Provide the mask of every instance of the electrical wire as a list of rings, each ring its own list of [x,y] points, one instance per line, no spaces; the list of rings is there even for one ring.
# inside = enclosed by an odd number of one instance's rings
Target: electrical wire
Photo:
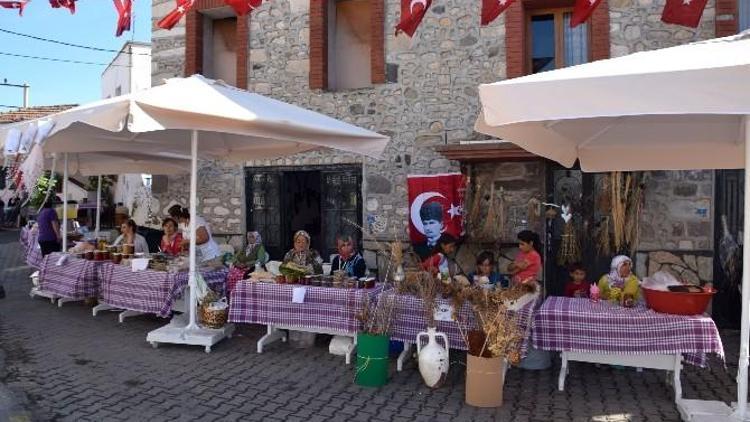
[[[100,63],[83,61],[68,59],[55,58],[38,56],[34,56],[12,53],[4,52],[0,51],[0,55],[21,58],[32,59],[65,63],[78,64],[89,65],[104,66],[125,67],[129,68],[133,66],[127,65],[122,65],[111,63]]]
[[[72,47],[85,49],[102,52],[116,53],[120,53],[132,55],[141,55],[150,56],[150,53],[143,53],[123,51],[119,50],[102,48],[98,47],[72,43],[57,40],[11,31],[6,29],[0,28],[0,32],[22,37],[24,37],[40,41],[46,42]]]

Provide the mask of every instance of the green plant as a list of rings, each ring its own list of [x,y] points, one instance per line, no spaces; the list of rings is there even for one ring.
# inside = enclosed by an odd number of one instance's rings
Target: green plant
[[[50,174],[49,172],[46,172],[37,179],[36,185],[32,193],[29,203],[32,207],[38,208],[42,205],[47,195],[47,192],[50,191],[50,196],[54,197],[54,192],[58,179]]]
[[[101,194],[103,202],[107,202],[111,199],[112,193],[112,187],[116,179],[116,176],[104,175],[103,174],[101,184]],[[88,182],[85,187],[86,191],[93,192],[97,191],[98,185],[98,176],[88,176]],[[94,201],[97,199],[92,197],[90,200]]]

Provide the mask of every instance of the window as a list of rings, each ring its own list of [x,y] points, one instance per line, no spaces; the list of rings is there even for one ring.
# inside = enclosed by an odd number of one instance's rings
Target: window
[[[328,5],[328,47],[329,51],[328,58],[328,86],[330,90],[356,89],[371,86],[371,68],[370,57],[371,22],[370,0],[331,0]]]
[[[739,24],[739,32],[741,32],[750,29],[750,0],[738,0]]]
[[[213,19],[209,16],[204,16],[203,34],[203,75],[213,79],[220,79],[232,85],[236,85],[237,69],[236,39],[237,27],[237,18],[233,17]]]
[[[527,56],[527,69],[532,73],[537,73],[559,68],[580,64],[588,62],[590,58],[588,23],[584,23],[574,28],[569,27],[572,11],[568,9],[537,10],[528,13],[527,28],[528,39]]]
[[[119,96],[122,95],[122,91],[121,86],[117,86],[115,89],[115,96]]]

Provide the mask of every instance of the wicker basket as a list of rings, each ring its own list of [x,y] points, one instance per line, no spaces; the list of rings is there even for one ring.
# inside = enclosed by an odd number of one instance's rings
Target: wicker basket
[[[227,322],[229,309],[228,308],[221,310],[211,310],[203,306],[199,306],[198,310],[199,310],[200,319],[202,323],[205,327],[210,328],[218,329],[223,327]]]

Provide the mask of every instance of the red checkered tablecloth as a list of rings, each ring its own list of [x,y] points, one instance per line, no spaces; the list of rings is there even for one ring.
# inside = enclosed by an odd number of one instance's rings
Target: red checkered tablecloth
[[[252,282],[244,280],[237,283],[231,295],[229,322],[296,327],[324,332],[337,332],[355,335],[361,325],[356,316],[363,304],[365,295],[369,295],[373,303],[384,287],[380,284],[371,289],[353,289]],[[294,287],[306,287],[304,303],[292,303],[292,296]]]
[[[684,354],[687,362],[699,366],[706,366],[706,354],[713,353],[723,359],[724,354],[722,342],[713,320],[707,315],[684,316],[659,313],[639,305],[633,308],[625,308],[606,301],[594,302],[580,298],[549,297],[536,313],[533,335],[533,343],[536,348],[554,351],[569,351],[590,353],[635,355],[642,354]]]
[[[188,284],[188,272],[173,273],[148,270],[133,272],[130,266],[108,263],[103,263],[100,268],[99,274],[101,283],[100,290],[100,301],[111,306],[140,312],[157,314],[162,317],[169,317],[174,300],[181,297],[183,291]],[[224,294],[227,269],[200,270],[209,287],[220,294]]]
[[[55,252],[46,256],[42,262],[39,279],[40,289],[44,291],[54,293],[59,296],[75,299],[82,299],[98,296],[99,284],[97,267],[104,262],[86,260],[67,255],[65,261],[62,265],[57,265],[58,261],[66,254]]]
[[[422,331],[426,331],[428,325],[424,309],[424,301],[412,295],[400,294],[398,298],[397,311],[393,327],[391,338],[404,342],[415,343],[417,334]],[[519,328],[527,335],[522,346],[522,356],[525,356],[531,332],[534,310],[539,301],[535,300],[529,302],[517,311],[508,311],[517,315]],[[437,331],[445,333],[449,340],[450,348],[462,350],[467,350],[467,346],[455,321],[436,321]],[[459,320],[471,330],[477,327],[474,316],[469,304],[465,304],[459,312]],[[436,307],[452,306],[449,299],[438,298]]]

